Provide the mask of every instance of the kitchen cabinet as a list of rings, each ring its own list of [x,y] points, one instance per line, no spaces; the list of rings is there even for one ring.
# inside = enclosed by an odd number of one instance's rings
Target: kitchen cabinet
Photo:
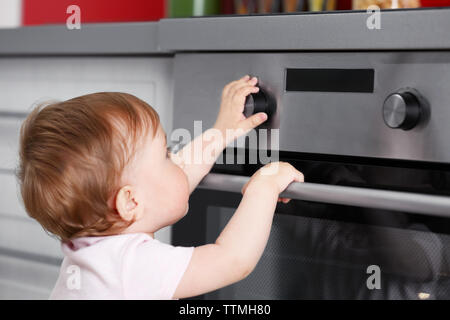
[[[129,57],[125,56],[47,57],[0,57],[0,133],[0,183],[2,190],[0,197],[0,298],[19,298],[24,299],[47,298],[56,280],[62,258],[59,241],[46,233],[37,222],[28,217],[21,203],[15,172],[18,164],[18,145],[20,125],[27,114],[37,103],[52,100],[63,100],[85,94],[102,91],[118,91],[131,93],[144,100],[156,109],[160,116],[161,122],[166,130],[170,130],[172,116],[171,85],[172,61],[170,57]],[[159,240],[170,243],[170,229],[164,229],[156,235]]]

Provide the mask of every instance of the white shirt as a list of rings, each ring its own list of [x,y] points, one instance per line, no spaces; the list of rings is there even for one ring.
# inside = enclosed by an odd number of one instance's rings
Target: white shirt
[[[143,233],[136,233],[99,237],[81,237],[61,246],[65,255],[57,282],[51,294],[50,299],[171,299],[190,261],[194,247],[176,247],[161,242]]]

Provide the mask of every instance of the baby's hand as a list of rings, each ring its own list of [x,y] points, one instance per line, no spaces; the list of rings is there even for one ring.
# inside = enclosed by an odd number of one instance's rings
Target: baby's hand
[[[267,114],[263,112],[258,113],[246,118],[243,113],[244,109],[244,106],[247,95],[258,92],[259,88],[255,86],[258,78],[254,77],[252,79],[247,75],[240,79],[229,83],[224,88],[222,92],[221,104],[218,116],[214,128],[220,130],[226,140],[227,144],[236,138],[247,133],[252,129],[258,126],[267,120]],[[226,137],[227,129],[229,134]]]
[[[242,188],[242,194],[246,193],[250,189],[254,190],[263,189],[271,189],[277,194],[279,194],[285,190],[291,182],[304,182],[304,178],[303,174],[290,164],[286,162],[272,162],[259,169]],[[279,202],[287,203],[291,199],[278,197]]]

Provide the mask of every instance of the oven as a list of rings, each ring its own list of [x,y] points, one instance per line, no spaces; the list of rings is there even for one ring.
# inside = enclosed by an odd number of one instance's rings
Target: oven
[[[195,135],[194,122],[200,120],[204,130],[213,126],[219,108],[221,92],[225,84],[246,74],[257,76],[264,99],[253,97],[247,99],[246,110],[262,104],[272,110],[269,120],[256,130],[268,132],[268,142],[258,141],[256,147],[247,140],[243,145],[229,145],[225,153],[244,155],[245,161],[223,164],[218,162],[191,196],[189,213],[172,229],[172,245],[195,246],[214,242],[241,201],[240,190],[249,177],[271,157],[291,163],[305,175],[305,183],[292,183],[282,195],[293,199],[288,203],[277,205],[267,246],[255,270],[242,281],[199,297],[203,299],[450,299],[450,125],[450,51],[320,51],[314,52],[178,52],[174,59],[174,128],[185,128]],[[248,161],[252,152],[257,154],[257,161]]]

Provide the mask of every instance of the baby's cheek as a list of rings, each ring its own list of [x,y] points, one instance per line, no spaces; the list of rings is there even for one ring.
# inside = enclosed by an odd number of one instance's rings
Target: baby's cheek
[[[165,188],[166,194],[162,196],[163,201],[166,205],[165,210],[170,218],[170,223],[172,224],[179,220],[183,216],[185,215],[187,207],[187,203],[189,198],[189,189],[188,185],[187,178],[183,171],[174,165],[175,168],[171,168],[170,173],[167,177],[168,181],[166,181]]]
[[[188,201],[189,195],[189,186],[187,177],[183,170],[177,167],[176,169],[176,173],[177,177],[176,176],[177,185],[177,189],[178,193],[179,201],[186,202]]]

